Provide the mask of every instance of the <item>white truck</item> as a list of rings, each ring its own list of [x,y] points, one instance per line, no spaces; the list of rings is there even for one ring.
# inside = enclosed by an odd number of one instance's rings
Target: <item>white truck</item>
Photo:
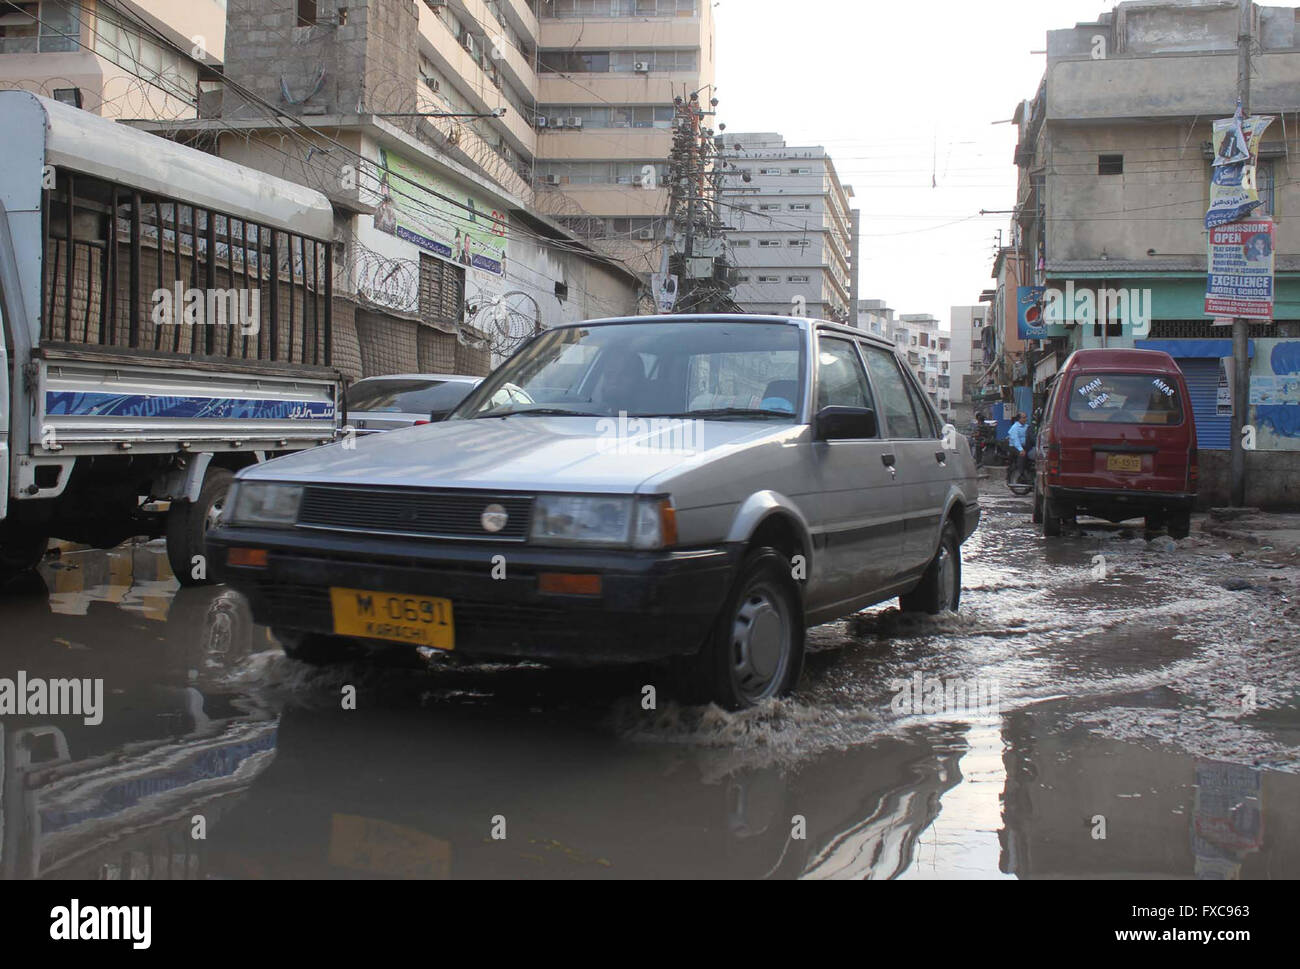
[[[331,442],[343,432],[343,380],[331,366],[334,216],[327,198],[314,191],[26,92],[0,93],[0,322],[0,580],[38,564],[51,537],[108,548],[132,536],[166,537],[172,569],[184,585],[206,582],[203,534],[218,514],[234,472],[270,457]]]

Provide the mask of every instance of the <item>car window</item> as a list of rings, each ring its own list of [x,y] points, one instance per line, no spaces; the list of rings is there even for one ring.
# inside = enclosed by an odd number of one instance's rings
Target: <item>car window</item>
[[[875,406],[867,378],[854,344],[849,341],[822,337],[819,342],[817,377],[818,385],[818,410],[831,406],[838,406],[871,409]]]
[[[1092,423],[1137,424],[1169,426],[1182,424],[1183,410],[1177,383],[1171,376],[1160,374],[1084,374],[1073,379],[1068,414],[1072,421]]]
[[[863,346],[873,385],[885,415],[889,437],[897,439],[918,439],[922,437],[921,426],[918,420],[903,376],[894,354],[873,346]]]
[[[935,438],[939,436],[938,429],[935,424],[932,415],[914,381],[904,378],[904,383],[913,407],[914,412],[918,417],[920,428],[920,436]]]
[[[348,409],[359,412],[428,413],[437,410],[450,410],[459,404],[475,386],[472,382],[406,379],[398,380],[362,381],[350,388],[346,396]]]

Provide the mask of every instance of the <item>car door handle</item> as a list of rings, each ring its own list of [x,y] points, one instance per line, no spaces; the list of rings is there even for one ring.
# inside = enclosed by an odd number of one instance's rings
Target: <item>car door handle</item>
[[[945,451],[940,450],[935,452],[936,461],[941,465],[946,465],[947,455]]]
[[[892,469],[896,463],[896,457],[894,453],[887,453],[882,455],[882,463],[886,466]]]

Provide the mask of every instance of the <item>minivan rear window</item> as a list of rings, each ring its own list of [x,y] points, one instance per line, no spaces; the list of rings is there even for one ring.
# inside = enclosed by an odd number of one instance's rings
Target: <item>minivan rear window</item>
[[[1077,375],[1072,384],[1068,414],[1072,421],[1090,423],[1137,424],[1168,426],[1181,424],[1183,420],[1183,406],[1177,383],[1166,374],[1094,374]]]

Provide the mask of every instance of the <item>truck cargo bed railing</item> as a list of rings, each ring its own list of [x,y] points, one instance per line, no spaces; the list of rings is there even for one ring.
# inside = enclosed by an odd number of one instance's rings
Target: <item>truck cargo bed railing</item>
[[[59,168],[54,189],[45,191],[42,341],[133,351],[329,367],[332,356],[333,252],[329,242],[310,238],[281,226],[269,226]]]

